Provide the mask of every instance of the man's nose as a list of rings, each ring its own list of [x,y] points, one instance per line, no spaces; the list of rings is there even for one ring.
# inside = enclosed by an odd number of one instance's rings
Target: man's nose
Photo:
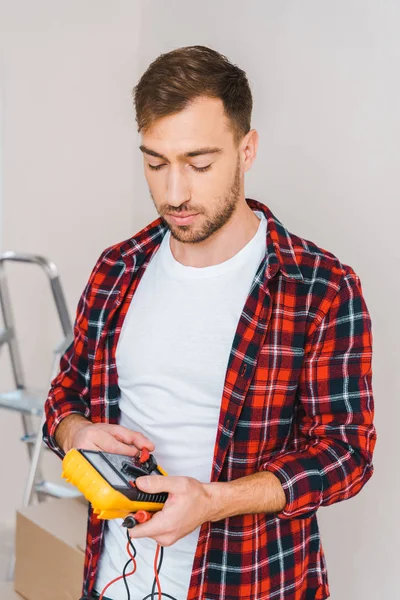
[[[167,187],[165,203],[173,207],[178,207],[189,200],[190,196],[188,183],[186,178],[179,167],[175,168],[171,167],[169,170],[167,182]]]

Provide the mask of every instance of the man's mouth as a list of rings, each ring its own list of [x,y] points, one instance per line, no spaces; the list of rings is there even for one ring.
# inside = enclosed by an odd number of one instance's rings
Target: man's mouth
[[[168,214],[173,220],[177,225],[186,225],[191,223],[198,215],[198,213],[195,213],[187,215],[182,215]]]

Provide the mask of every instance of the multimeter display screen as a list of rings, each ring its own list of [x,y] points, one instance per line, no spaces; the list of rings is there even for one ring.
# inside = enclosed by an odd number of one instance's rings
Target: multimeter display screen
[[[126,482],[108,463],[99,453],[93,452],[86,452],[85,455],[87,459],[106,480],[113,486],[127,486]]]

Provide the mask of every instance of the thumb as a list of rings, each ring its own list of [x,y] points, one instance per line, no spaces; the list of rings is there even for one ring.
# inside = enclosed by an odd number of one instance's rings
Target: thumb
[[[153,475],[149,476],[143,476],[136,478],[135,482],[138,488],[143,491],[150,493],[155,493],[167,491],[168,484],[167,484],[165,476]]]
[[[122,426],[118,425],[113,425],[112,433],[116,439],[126,444],[131,444],[135,445],[139,449],[145,447],[151,452],[153,452],[156,446],[145,436],[140,432],[132,431]]]

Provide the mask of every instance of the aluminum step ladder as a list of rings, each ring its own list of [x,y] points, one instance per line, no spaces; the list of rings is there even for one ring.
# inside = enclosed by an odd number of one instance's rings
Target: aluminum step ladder
[[[8,251],[0,255],[0,302],[3,319],[4,327],[0,332],[0,350],[3,345],[8,345],[15,386],[12,391],[0,393],[0,408],[16,411],[21,414],[24,434],[21,440],[26,443],[30,462],[22,504],[24,508],[32,502],[34,494],[39,502],[44,500],[46,496],[65,497],[73,497],[82,495],[71,486],[57,484],[44,480],[40,463],[43,449],[48,449],[42,440],[42,428],[45,420],[44,405],[51,382],[58,372],[60,358],[73,340],[73,328],[69,315],[57,268],[54,263],[40,256]],[[54,357],[48,389],[38,390],[26,387],[17,340],[5,270],[5,262],[17,262],[37,265],[43,269],[48,278],[64,337],[54,351]],[[39,427],[37,424],[40,419]]]

